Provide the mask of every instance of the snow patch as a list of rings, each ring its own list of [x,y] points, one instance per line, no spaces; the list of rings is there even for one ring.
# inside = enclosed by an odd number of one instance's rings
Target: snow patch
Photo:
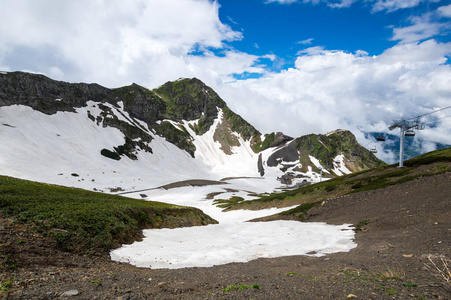
[[[158,189],[146,192],[150,200],[196,207],[220,222],[218,224],[199,227],[168,229],[159,229],[143,230],[144,236],[142,241],[127,245],[115,250],[110,253],[112,260],[130,263],[139,267],[148,267],[156,269],[164,268],[207,267],[235,262],[246,262],[259,258],[277,257],[291,255],[301,255],[322,256],[329,253],[346,252],[357,246],[353,241],[354,233],[350,225],[346,224],[340,226],[330,225],[323,223],[304,223],[296,221],[251,222],[245,221],[282,212],[294,207],[264,209],[256,211],[250,210],[237,210],[225,212],[213,205],[213,199],[207,199],[206,195],[223,191],[217,198],[227,198],[232,195],[225,190],[252,191],[259,193],[274,188],[275,180],[257,178],[227,179],[227,185],[215,185],[200,187],[185,187],[168,190]],[[136,194],[130,196],[137,197],[140,195]]]
[[[150,267],[154,269],[168,268],[173,269],[191,267],[208,267],[235,262],[247,262],[259,258],[266,258],[297,255],[323,256],[328,253],[347,252],[357,245],[352,241],[354,233],[350,225],[335,226],[322,223],[305,223],[294,221],[275,221],[271,222],[253,222],[172,229],[144,230],[144,238],[148,243],[138,242],[131,245],[126,245],[121,248],[111,252],[111,258],[116,261],[127,262],[140,267]]]
[[[329,174],[331,173],[323,167],[317,158],[314,157],[309,155],[310,160],[318,169],[322,169],[324,173],[325,172]]]
[[[334,167],[333,172],[334,172],[339,176],[340,176],[344,174],[348,174],[352,173],[345,165],[344,159],[345,159],[344,155],[339,155],[334,158]]]

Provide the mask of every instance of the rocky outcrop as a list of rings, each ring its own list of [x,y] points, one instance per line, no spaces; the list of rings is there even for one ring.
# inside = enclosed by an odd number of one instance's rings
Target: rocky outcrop
[[[287,136],[280,132],[274,133],[267,134],[264,135],[264,139],[261,139],[261,136],[259,136],[260,141],[257,138],[253,144],[253,148],[255,152],[259,152],[267,149],[273,147],[277,147],[285,145],[285,144],[294,139],[291,137]]]
[[[297,138],[291,142],[286,143],[268,157],[267,165],[273,167],[280,165],[282,162],[287,163],[299,161],[303,172],[307,172],[307,166],[312,166],[310,156],[314,157],[327,169],[334,169],[336,162],[335,160],[338,155],[343,155],[346,159],[345,166],[352,172],[375,167],[385,164],[372,153],[360,145],[353,134],[346,130],[338,130],[326,135],[310,134]],[[314,165],[312,169],[317,169]]]
[[[196,78],[190,79],[182,79],[172,82],[168,82],[153,91],[167,103],[167,109],[164,114],[167,118],[178,121],[185,120],[194,120],[204,118],[208,120],[217,116],[217,108],[224,108],[226,105],[224,101],[219,97],[215,91]]]
[[[97,84],[75,83],[70,83],[53,80],[43,75],[20,72],[11,72],[9,73],[0,73],[0,106],[7,106],[17,104],[29,106],[38,111],[48,114],[53,114],[59,111],[74,111],[74,108],[85,106],[88,100],[92,100],[98,102],[104,102],[115,103],[115,98],[114,93],[110,90]]]
[[[156,122],[165,118],[165,112],[167,109],[167,104],[158,96],[152,91],[134,83],[129,86],[118,88],[113,90],[117,101],[122,101],[125,111],[127,112],[133,117],[143,121],[150,125],[156,123]]]

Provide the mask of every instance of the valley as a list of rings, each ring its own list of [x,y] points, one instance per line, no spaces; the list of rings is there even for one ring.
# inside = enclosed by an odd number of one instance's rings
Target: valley
[[[18,72],[1,72],[0,77],[0,221],[1,296],[10,299],[40,299],[65,297],[65,292],[75,290],[78,299],[108,298],[125,299],[157,298],[162,299],[270,299],[353,298],[376,299],[395,297],[432,298],[446,299],[450,291],[449,284],[437,269],[446,270],[450,256],[450,147],[407,160],[403,169],[384,163],[359,144],[351,132],[341,129],[324,134],[311,134],[295,138],[279,133],[263,134],[232,111],[214,91],[196,78],[168,82],[157,89],[150,90],[135,84],[111,90],[96,84],[59,82],[41,75]]]

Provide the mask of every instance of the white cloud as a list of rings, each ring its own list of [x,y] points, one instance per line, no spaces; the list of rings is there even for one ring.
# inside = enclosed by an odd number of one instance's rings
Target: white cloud
[[[282,4],[303,3],[311,3],[314,5],[318,4],[322,2],[326,3],[328,6],[336,8],[340,8],[352,6],[351,5],[355,2],[359,0],[340,0],[336,1],[324,0],[268,0],[264,2],[267,3],[277,3]]]
[[[342,0],[338,1],[328,1],[328,6],[332,7],[333,8],[345,8],[349,7],[354,3],[358,1],[359,0]]]
[[[268,60],[275,61],[277,58],[277,56],[273,54],[266,54],[268,55],[264,55],[260,57],[264,59],[270,59]]]
[[[305,54],[310,55],[317,55],[325,53],[325,48],[322,46],[313,46],[315,47],[311,47],[298,51],[296,55],[301,55]]]
[[[436,35],[440,33],[440,29],[444,24],[436,23],[425,22],[419,19],[413,21],[413,25],[405,27],[399,28],[393,28],[393,35],[392,40],[396,41],[400,41],[405,43],[409,43],[424,40]]]
[[[311,38],[297,42],[297,44],[299,44],[310,45],[314,39],[315,38]]]
[[[383,11],[392,12],[401,9],[409,8],[418,6],[421,2],[429,1],[431,0],[376,0],[373,6],[373,11],[376,12]],[[433,2],[437,2],[441,0],[436,0],[434,1],[430,1]]]
[[[442,20],[443,16],[444,18],[448,12],[450,6],[446,6],[440,7],[437,10],[429,12],[419,16],[414,16],[410,18],[411,25],[409,26],[394,28],[392,40],[399,41],[406,43],[417,42],[423,40],[442,34],[451,29],[451,22]]]
[[[296,2],[300,2],[297,0],[266,0],[265,3],[272,3],[276,2],[282,4],[291,4]]]
[[[419,5],[423,2],[440,2],[440,0],[366,0],[360,2],[367,2],[372,3],[372,12],[378,12],[385,11],[389,13],[402,9],[411,8],[415,7]],[[291,4],[296,3],[310,3],[314,5],[324,3],[328,6],[334,8],[346,8],[359,1],[360,0],[268,0],[264,2],[267,3]]]
[[[263,67],[255,66],[255,62],[260,58],[258,56],[250,55],[242,52],[234,51],[227,51],[224,56],[217,56],[212,53],[208,53],[203,56],[191,56],[186,58],[186,62],[192,72],[201,78],[205,78],[209,80],[208,78],[213,78],[218,80],[228,78],[229,75],[236,74],[240,74],[245,72],[254,73],[264,73]]]
[[[12,64],[21,59],[17,57],[18,49],[28,54],[29,60],[36,62],[27,66],[48,74],[62,74],[53,70],[71,69],[71,73],[66,75],[65,79],[97,82],[109,86],[121,85],[125,82],[139,81],[143,84],[154,85],[173,78],[159,78],[162,69],[183,73],[190,73],[185,61],[191,49],[224,48],[224,41],[241,40],[242,34],[221,23],[218,16],[219,3],[206,0],[173,0],[135,1],[131,2],[123,0],[107,1],[58,1],[54,0],[40,1],[13,0],[1,2],[0,16],[3,24],[9,24],[0,28],[0,65],[12,68],[17,67]]]
[[[451,4],[447,6],[443,6],[439,8],[438,9],[438,10],[442,16],[451,18]]]
[[[280,131],[292,136],[299,136],[310,133],[324,133],[339,128],[351,129],[362,143],[366,143],[361,131],[385,131],[394,119],[408,118],[429,112],[439,107],[448,106],[451,95],[451,66],[445,62],[451,53],[451,43],[444,44],[431,40],[421,43],[401,44],[387,50],[379,56],[370,56],[364,52],[350,53],[313,48],[300,53],[293,68],[277,73],[267,74],[261,78],[238,81],[222,87],[220,91],[231,107],[263,132]],[[449,125],[443,121],[433,130],[435,134],[424,134],[424,141],[451,144],[449,133]],[[380,157],[390,159],[391,153],[379,153]]]

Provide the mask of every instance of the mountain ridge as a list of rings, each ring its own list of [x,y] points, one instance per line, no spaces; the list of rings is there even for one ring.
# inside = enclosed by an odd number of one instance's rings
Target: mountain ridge
[[[371,153],[360,146],[350,131],[340,131],[327,135],[309,135],[295,139],[280,133],[261,134],[258,130],[241,117],[233,112],[215,91],[196,78],[182,79],[172,82],[168,82],[153,90],[134,84],[112,89],[106,88],[94,83],[70,83],[54,80],[42,75],[19,72],[2,73],[0,75],[0,108],[7,110],[16,105],[29,107],[50,117],[40,116],[41,123],[50,122],[35,135],[48,135],[58,122],[61,130],[66,126],[75,126],[68,120],[78,114],[81,122],[92,122],[92,124],[76,125],[92,132],[95,144],[101,139],[107,140],[96,146],[97,154],[91,156],[93,161],[100,159],[98,155],[117,161],[128,159],[138,161],[148,160],[148,164],[157,164],[162,168],[169,168],[161,163],[163,153],[157,153],[154,148],[168,147],[167,143],[173,144],[185,154],[173,149],[173,156],[165,159],[186,161],[186,154],[197,162],[186,162],[186,166],[195,164],[201,173],[210,172],[213,168],[215,174],[226,173],[221,177],[234,176],[262,176],[270,174],[280,177],[287,172],[318,179],[317,173],[322,169],[331,176],[335,176],[384,164]],[[72,144],[65,150],[70,157],[70,147],[87,147],[78,132]],[[96,137],[104,129],[118,129],[122,134],[109,132],[110,136]],[[20,113],[16,111],[18,120],[22,118]],[[30,133],[24,131],[20,133],[26,136]],[[151,156],[143,158],[144,152]],[[4,119],[9,119],[6,111]],[[16,133],[22,129],[16,128]],[[52,143],[59,142],[52,139]],[[1,123],[6,126],[11,124]],[[16,120],[10,122],[16,124]],[[182,180],[187,178],[176,178]]]

